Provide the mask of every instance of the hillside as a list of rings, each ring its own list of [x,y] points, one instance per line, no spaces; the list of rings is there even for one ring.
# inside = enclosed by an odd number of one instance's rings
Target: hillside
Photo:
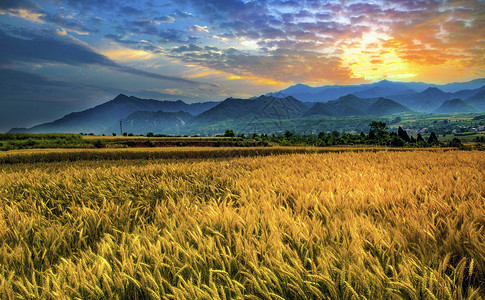
[[[186,112],[167,112],[159,111],[155,112],[149,111],[137,111],[122,120],[123,131],[137,135],[143,134],[144,135],[149,132],[162,133],[174,133],[181,132],[181,130],[189,120],[193,118],[193,116]],[[107,131],[119,132],[119,127],[117,123]]]
[[[86,110],[69,114],[60,119],[51,122],[38,125],[28,129],[14,128],[9,132],[40,133],[48,133],[52,132],[63,133],[77,133],[82,132],[99,134],[112,132],[112,127],[116,125],[119,121],[127,117],[131,114],[137,111],[150,111],[154,112],[158,111],[171,112],[185,111],[191,113],[199,113],[216,105],[216,102],[211,102],[191,104],[187,104],[182,101],[161,101],[149,99],[142,99],[131,96],[131,97],[121,94],[110,101]]]
[[[191,123],[205,123],[210,122],[215,123],[226,120],[262,119],[291,119],[301,117],[308,108],[308,105],[290,96],[283,98],[279,98],[272,96],[264,96],[264,95],[254,99],[240,99],[228,98],[213,108],[206,111],[195,117],[194,118]]]
[[[373,99],[371,98],[360,98],[354,95],[350,94],[336,100],[325,103],[317,103],[306,112],[304,116],[312,116],[319,115],[335,117],[365,116],[369,116],[374,115],[379,116],[384,115],[388,115],[401,112],[410,112],[410,109],[392,100],[384,98]]]
[[[483,88],[473,96],[467,99],[466,98],[466,103],[475,107],[478,111],[485,112],[485,87]]]
[[[474,112],[476,109],[464,101],[460,99],[454,99],[452,100],[448,100],[443,103],[435,112],[438,113],[448,113],[467,112]]]
[[[416,111],[432,113],[437,109],[446,101],[457,98],[466,99],[473,97],[476,93],[482,90],[485,84],[485,79],[477,79],[469,82],[459,83],[453,83],[442,85],[428,84],[420,82],[394,82],[385,80],[378,82],[368,84],[352,85],[337,85],[314,87],[302,84],[291,86],[283,90],[268,94],[268,96],[274,96],[279,95],[292,96],[301,101],[306,102],[325,102],[332,101],[346,95],[351,94],[361,98],[379,98],[381,97],[393,100]]]
[[[302,84],[298,84],[281,91],[283,94],[292,96],[301,101],[308,102],[327,102],[349,94],[353,94],[363,98],[378,97],[386,97],[390,95],[397,95],[413,93],[426,89],[428,85],[421,83],[413,83],[393,82],[384,80],[379,82],[369,84],[353,85],[337,85],[316,87],[312,87]]]

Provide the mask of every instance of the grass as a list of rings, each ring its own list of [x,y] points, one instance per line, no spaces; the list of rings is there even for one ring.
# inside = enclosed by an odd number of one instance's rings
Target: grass
[[[477,299],[485,296],[485,234],[484,194],[485,158],[479,151],[444,151],[303,153],[227,158],[209,152],[205,158],[184,159],[174,158],[143,160],[94,160],[3,164],[0,169],[0,298],[84,298],[157,299],[162,298],[339,299],[380,299],[397,298],[420,299]]]
[[[0,164],[8,165],[8,164],[31,163],[87,161],[92,160],[98,161],[107,160],[143,160],[166,159],[197,159],[263,156],[283,154],[306,153],[326,153],[392,151],[400,152],[403,151],[417,151],[417,148],[404,148],[363,145],[355,145],[351,146],[309,147],[278,146],[270,147],[182,147],[144,148],[98,149],[31,149],[13,150],[6,152],[0,152]],[[440,152],[452,150],[456,148],[442,148],[427,148],[419,150],[421,151],[438,151]]]

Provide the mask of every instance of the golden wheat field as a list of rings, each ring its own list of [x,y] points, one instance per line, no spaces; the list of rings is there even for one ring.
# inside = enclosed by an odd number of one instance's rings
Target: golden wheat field
[[[427,299],[479,299],[485,297],[485,156],[482,152],[383,151],[377,152],[313,153],[239,157],[110,160],[0,164],[0,298],[93,299]]]

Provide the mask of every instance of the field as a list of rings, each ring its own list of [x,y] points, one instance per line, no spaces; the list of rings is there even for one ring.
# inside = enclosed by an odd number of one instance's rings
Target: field
[[[376,151],[305,151],[298,148],[218,149],[195,150],[183,148],[186,154],[177,156],[175,149],[157,150],[142,149],[60,150],[17,151],[0,155],[0,298],[161,299],[227,299],[238,298],[261,299],[477,299],[485,297],[485,156],[479,151]]]

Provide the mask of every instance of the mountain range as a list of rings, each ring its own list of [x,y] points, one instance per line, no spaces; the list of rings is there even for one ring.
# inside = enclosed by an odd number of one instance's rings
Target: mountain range
[[[300,84],[293,86],[281,91],[248,99],[229,98],[220,102],[208,102],[189,104],[182,101],[163,101],[131,97],[121,94],[112,100],[89,109],[69,114],[60,119],[28,128],[14,128],[9,132],[40,133],[60,132],[107,134],[120,133],[120,120],[124,131],[135,134],[144,134],[148,132],[180,135],[187,134],[215,134],[232,127],[236,132],[270,131],[288,124],[288,120],[305,120],[311,122],[321,118],[338,118],[384,116],[399,113],[425,112],[430,113],[475,112],[485,111],[485,79],[478,79],[467,83],[455,83],[442,86],[428,85],[424,83],[408,83],[384,81],[371,84],[348,86],[327,86],[315,88]]]
[[[464,99],[472,96],[474,94],[471,90],[475,90],[485,86],[485,77],[462,83],[451,83],[444,85],[429,84],[418,82],[394,82],[386,80],[370,84],[352,85],[337,85],[317,87],[312,87],[302,84],[297,84],[286,89],[276,92],[280,96],[292,96],[302,101],[309,102],[326,102],[349,94],[353,94],[359,97],[367,98],[376,97],[384,97],[394,99],[390,96],[406,95],[410,95],[422,92],[429,88],[436,88],[446,93],[456,93],[462,91],[470,91],[469,95],[458,95],[456,98]],[[267,95],[273,95],[271,93]]]
[[[128,125],[127,120],[131,124],[139,124],[138,120],[142,115],[154,119],[152,123],[157,123],[156,119],[160,119],[162,113],[168,113],[185,112],[191,115],[196,115],[200,113],[216,106],[219,102],[210,102],[187,104],[182,101],[162,101],[150,99],[141,99],[133,96],[129,97],[122,93],[112,100],[86,110],[69,114],[60,119],[51,122],[38,125],[28,129],[22,128],[14,128],[9,132],[32,133],[49,133],[53,132],[64,133],[77,133],[82,132],[100,134],[110,134],[113,132],[119,132],[119,122],[123,121],[136,132],[135,127]],[[131,115],[136,112],[161,112],[155,115],[147,114],[139,114]],[[185,121],[189,119],[185,114],[182,119]],[[157,131],[157,128],[151,128],[153,130]],[[169,118],[167,114],[166,118]]]

